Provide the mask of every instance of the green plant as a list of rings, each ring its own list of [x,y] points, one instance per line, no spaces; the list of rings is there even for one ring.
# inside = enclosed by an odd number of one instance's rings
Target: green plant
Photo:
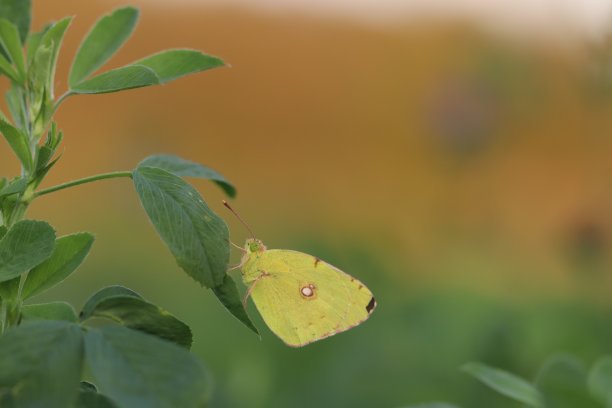
[[[508,372],[479,363],[469,363],[463,366],[462,370],[472,376],[500,394],[522,404],[527,407],[538,408],[612,408],[612,356],[604,356],[598,359],[588,371],[583,362],[576,357],[566,354],[559,354],[551,357],[542,365],[533,383],[527,380]],[[456,407],[450,404],[438,403],[416,405],[411,408],[429,408]]]
[[[65,100],[81,94],[100,94],[166,83],[186,75],[222,66],[224,61],[194,50],[167,50],[125,66],[97,74],[98,69],[128,40],[138,19],[138,11],[130,7],[121,8],[100,19],[85,38],[73,61],[68,80],[69,90],[59,97],[54,96],[55,69],[63,37],[71,22],[70,17],[50,24],[40,32],[30,33],[31,0],[0,0],[0,73],[9,78],[11,86],[5,97],[11,115],[0,114],[0,131],[21,164],[21,174],[10,179],[0,177],[0,406],[90,407],[199,407],[205,404],[210,391],[210,382],[206,370],[188,350],[193,339],[187,325],[163,309],[147,301],[134,291],[120,286],[107,287],[92,295],[78,314],[66,301],[31,305],[30,298],[58,284],[77,269],[89,252],[94,240],[90,233],[79,233],[58,237],[47,222],[24,219],[31,202],[48,194],[82,184],[110,178],[131,178],[146,213],[182,269],[201,285],[212,290],[226,308],[253,331],[257,332],[245,312],[233,280],[226,274],[230,251],[227,225],[206,204],[201,195],[182,178],[196,177],[213,180],[231,197],[236,190],[223,176],[208,168],[171,155],[159,155],[146,158],[133,170],[101,174],[42,189],[38,187],[60,158],[58,149],[63,141],[63,134],[54,120],[54,114]],[[89,324],[101,318],[116,324]]]

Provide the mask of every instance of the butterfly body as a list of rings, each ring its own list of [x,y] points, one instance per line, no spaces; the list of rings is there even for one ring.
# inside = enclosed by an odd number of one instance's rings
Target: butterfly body
[[[268,249],[259,240],[249,239],[245,246],[246,251],[242,263],[242,279],[249,288],[249,294],[269,328],[289,346],[299,347],[349,329],[366,320],[376,306],[372,293],[363,283],[331,265],[311,255],[292,250]]]

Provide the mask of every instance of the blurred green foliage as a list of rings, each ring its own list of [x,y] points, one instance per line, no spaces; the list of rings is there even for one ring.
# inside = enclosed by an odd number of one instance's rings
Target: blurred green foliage
[[[78,304],[83,301],[76,290],[112,282],[138,287],[141,293],[157,303],[167,305],[169,310],[192,327],[194,334],[193,350],[209,367],[215,378],[215,388],[212,407],[364,407],[397,407],[433,401],[450,401],[464,407],[518,407],[516,403],[487,389],[461,372],[459,368],[468,361],[481,361],[533,380],[533,374],[551,354],[566,352],[576,355],[590,366],[596,358],[608,352],[612,343],[612,327],[609,323],[610,308],[574,299],[543,295],[518,302],[509,298],[497,298],[475,290],[410,287],[410,263],[401,258],[395,259],[386,251],[354,238],[338,243],[327,242],[315,237],[307,239],[308,233],[293,232],[300,239],[288,239],[286,246],[317,255],[342,268],[365,282],[377,297],[379,307],[367,323],[351,331],[299,349],[287,348],[268,331],[252,306],[250,313],[263,336],[261,341],[228,315],[214,299],[195,288],[173,263],[170,254],[161,250],[161,244],[150,238],[117,237],[108,248],[102,241],[99,256],[94,255],[81,272],[69,278],[63,288],[54,289],[48,300],[66,297]],[[107,256],[128,245],[131,256]],[[404,271],[393,271],[394,265],[403,265]]]

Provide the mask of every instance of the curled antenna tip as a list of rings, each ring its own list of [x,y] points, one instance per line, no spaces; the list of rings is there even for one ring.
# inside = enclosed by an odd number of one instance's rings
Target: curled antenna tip
[[[231,211],[236,217],[246,228],[249,232],[251,234],[252,238],[255,238],[255,236],[252,231],[248,225],[240,216],[229,204],[226,200],[222,200],[223,205]]]

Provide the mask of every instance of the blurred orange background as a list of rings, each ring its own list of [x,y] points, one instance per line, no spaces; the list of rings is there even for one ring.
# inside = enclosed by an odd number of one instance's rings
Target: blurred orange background
[[[385,314],[385,303],[401,317],[405,301],[435,293],[476,293],[488,302],[530,307],[541,300],[591,306],[604,322],[609,304],[612,219],[612,66],[611,37],[603,30],[593,37],[572,29],[514,32],[464,18],[443,17],[364,21],[347,16],[265,8],[175,2],[171,5],[142,0],[129,2],[141,8],[141,19],[135,34],[106,68],[119,66],[165,48],[195,48],[221,57],[231,65],[167,85],[114,94],[70,97],[56,118],[65,135],[63,157],[46,181],[46,186],[101,172],[129,169],[149,154],[168,152],[211,166],[233,181],[239,192],[233,204],[267,246],[321,252],[344,269],[367,281],[382,305],[373,318],[351,342],[355,351],[370,344],[395,349],[366,339],[392,337],[398,322]],[[102,284],[124,283],[133,287],[195,325],[197,352],[219,375],[220,387],[228,392],[227,406],[283,406],[283,398],[274,399],[274,371],[258,349],[263,347],[179,271],[147,220],[128,180],[112,180],[64,191],[39,199],[28,216],[48,220],[63,234],[85,229],[97,233],[97,243],[86,265],[51,297],[68,296],[77,304]],[[64,91],[71,59],[84,35],[99,16],[126,3],[122,1],[34,1],[34,29],[67,15],[76,15],[60,55],[57,89]],[[248,236],[246,232],[221,205],[222,194],[211,183],[195,182],[209,204],[228,221],[236,244]],[[323,400],[319,406],[392,406],[419,401],[418,394],[401,391],[383,405],[371,405],[377,389],[359,400]],[[551,342],[521,356],[514,366],[528,371],[559,344]],[[226,343],[245,350],[229,364],[205,349]],[[440,365],[440,370],[451,370],[474,355],[465,350]],[[397,386],[411,381],[410,369],[385,368],[380,373],[393,372]],[[588,333],[575,352],[587,350],[586,356],[605,351],[589,342]],[[18,165],[12,158],[0,161],[0,174],[15,174]],[[407,337],[423,329],[414,322],[401,321]],[[252,386],[239,373],[250,373],[260,379]],[[511,344],[520,340],[511,329],[504,339]],[[275,344],[267,356],[287,353]],[[342,339],[337,341],[327,352],[346,347]],[[8,147],[1,144],[0,155],[8,157]],[[262,343],[276,342],[268,332]],[[397,348],[413,343],[397,340]],[[491,318],[481,328],[501,319]]]

